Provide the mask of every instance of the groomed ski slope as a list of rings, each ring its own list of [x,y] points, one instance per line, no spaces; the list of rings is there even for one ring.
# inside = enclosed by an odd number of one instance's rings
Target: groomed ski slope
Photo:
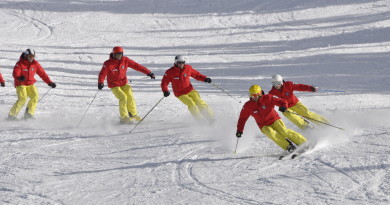
[[[100,1],[90,0],[56,1],[2,0],[0,4],[0,71],[6,81],[6,88],[0,87],[0,204],[390,204],[390,198],[390,88],[390,57],[390,0],[344,0],[263,0],[216,0],[212,1],[190,0]],[[270,79],[273,74],[281,74],[287,80],[317,86],[321,89],[318,93],[296,93],[300,100],[313,111],[329,118],[332,124],[344,128],[344,132],[326,125],[309,131],[302,131],[283,118],[287,126],[303,134],[309,141],[318,143],[315,149],[293,160],[277,160],[283,151],[261,133],[251,118],[247,123],[243,137],[239,140],[237,153],[233,154],[237,140],[235,136],[237,120],[242,104],[212,85],[193,80],[193,85],[217,115],[215,126],[196,124],[183,104],[173,96],[164,99],[130,135],[131,126],[119,125],[118,101],[106,86],[101,92],[97,88],[97,77],[103,63],[114,46],[124,46],[125,55],[155,72],[157,79],[151,80],[140,73],[130,69],[128,73],[138,106],[139,115],[144,116],[163,96],[160,88],[161,76],[173,63],[174,55],[187,54],[189,63],[234,97],[244,102],[248,101],[247,90],[253,84],[258,84],[267,92],[271,87]],[[41,97],[34,121],[9,122],[4,120],[17,97],[13,85],[12,70],[21,53],[28,48],[35,49],[37,59],[58,87],[52,90],[37,77],[37,85]]]

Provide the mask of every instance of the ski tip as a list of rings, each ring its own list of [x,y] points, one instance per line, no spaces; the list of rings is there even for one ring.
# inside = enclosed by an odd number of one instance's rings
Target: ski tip
[[[279,160],[281,160],[285,157],[283,156],[281,156],[280,155]]]

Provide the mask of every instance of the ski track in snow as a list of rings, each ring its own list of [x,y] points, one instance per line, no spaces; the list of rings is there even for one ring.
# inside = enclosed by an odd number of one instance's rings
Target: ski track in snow
[[[1,152],[0,204],[332,204],[390,204],[389,123],[390,119],[389,64],[390,40],[389,1],[342,0],[335,2],[315,0],[243,1],[224,0],[208,1],[174,0],[154,1],[57,1],[7,1],[0,2],[0,39],[2,43],[0,69],[7,86],[0,89],[0,148]],[[264,91],[270,90],[270,77],[277,73],[294,82],[317,85],[326,90],[340,90],[345,92],[322,91],[317,93],[295,93],[309,109],[329,118],[332,124],[345,128],[343,132],[326,126],[319,126],[309,131],[301,131],[281,115],[287,127],[294,129],[318,144],[314,149],[293,160],[277,160],[283,151],[261,133],[252,119],[248,120],[243,137],[237,141],[234,135],[238,116],[243,104],[247,99],[247,88],[253,84],[260,84]],[[152,80],[133,70],[128,71],[140,115],[144,116],[162,97],[160,82],[165,70],[171,66],[175,54],[188,54],[188,62],[235,98],[231,97],[214,86],[193,80],[193,84],[203,98],[215,112],[218,120],[214,125],[196,124],[183,104],[173,96],[164,99],[130,135],[133,125],[118,125],[118,102],[106,85],[102,91],[97,90],[97,76],[112,47],[124,46],[126,55],[153,71],[158,78]],[[25,48],[33,48],[37,53],[37,58],[53,81],[57,83],[57,88],[51,89],[37,76],[37,85],[41,99],[37,108],[35,121],[8,122],[4,120],[16,97],[11,70]],[[238,154],[232,154],[238,141]]]

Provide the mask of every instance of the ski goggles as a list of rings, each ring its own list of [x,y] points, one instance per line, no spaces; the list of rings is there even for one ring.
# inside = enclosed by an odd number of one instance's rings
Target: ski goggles
[[[114,55],[123,55],[123,52],[116,52],[118,53],[114,53]]]
[[[185,61],[177,61],[177,64],[185,64]]]
[[[274,87],[282,85],[283,83],[279,81],[275,81],[273,82],[272,83],[272,84]]]
[[[250,97],[255,97],[253,98],[259,97],[263,94],[261,93],[256,93],[254,94],[250,94]]]

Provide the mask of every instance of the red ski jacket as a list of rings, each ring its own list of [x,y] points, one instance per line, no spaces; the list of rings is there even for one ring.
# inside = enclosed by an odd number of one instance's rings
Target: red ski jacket
[[[4,79],[3,78],[1,72],[0,74],[0,83],[5,83]]]
[[[277,120],[281,118],[274,109],[275,105],[279,107],[283,106],[285,107],[287,106],[287,102],[281,98],[277,98],[272,95],[265,94],[257,102],[252,100],[247,101],[244,105],[241,111],[237,125],[237,132],[243,132],[246,122],[251,115],[255,120],[260,129],[264,126],[267,126],[273,124]]]
[[[33,85],[36,81],[35,77],[34,79],[35,74],[38,74],[41,79],[47,84],[51,83],[52,82],[49,77],[39,63],[39,62],[34,59],[31,63],[27,60],[22,58],[22,55],[19,60],[16,64],[13,70],[14,84],[15,87],[21,85],[30,86],[28,85]],[[25,79],[26,80],[20,81],[18,78],[24,75]]]
[[[287,109],[288,108],[294,106],[300,100],[294,95],[293,91],[308,91],[312,92],[312,86],[301,84],[294,84],[293,82],[289,81],[283,83],[281,90],[276,89],[273,85],[272,89],[267,93],[274,95],[287,101],[288,105]]]
[[[190,77],[191,77],[199,81],[204,81],[207,77],[196,70],[192,68],[192,66],[188,64],[185,64],[183,68],[184,69],[181,69],[175,65],[167,70],[164,75],[162,79],[161,86],[163,92],[169,91],[168,88],[169,83],[172,83],[172,89],[174,93],[175,96],[178,97],[182,95],[187,94],[193,90],[195,90],[194,89],[190,81]]]
[[[139,64],[125,56],[123,56],[121,60],[117,60],[113,58],[112,54],[110,54],[110,59],[104,62],[103,66],[99,74],[98,79],[98,83],[104,83],[104,81],[107,75],[107,79],[108,87],[110,88],[127,85],[126,84],[128,83],[127,75],[127,71],[128,67],[143,73],[148,74],[152,72],[145,67]]]

